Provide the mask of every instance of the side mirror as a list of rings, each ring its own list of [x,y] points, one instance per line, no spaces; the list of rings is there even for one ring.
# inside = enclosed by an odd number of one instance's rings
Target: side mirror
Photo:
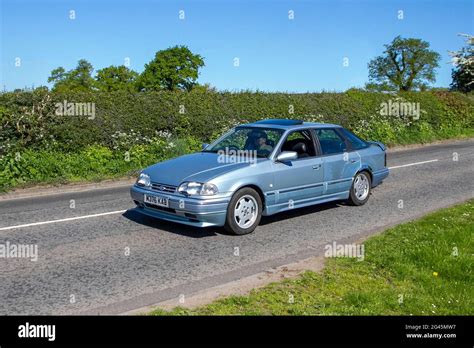
[[[297,152],[293,151],[283,151],[277,156],[276,161],[281,162],[283,162],[295,160],[299,157],[298,156]]]
[[[202,146],[202,150],[203,150],[210,144],[204,143],[203,143]]]

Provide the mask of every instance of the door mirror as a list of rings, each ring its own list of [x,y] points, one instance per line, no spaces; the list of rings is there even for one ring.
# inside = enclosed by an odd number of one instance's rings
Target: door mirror
[[[279,162],[283,162],[295,160],[299,157],[298,156],[297,152],[293,151],[283,151],[277,156],[276,160]]]
[[[210,144],[204,143],[203,143],[202,146],[202,150],[203,150]]]

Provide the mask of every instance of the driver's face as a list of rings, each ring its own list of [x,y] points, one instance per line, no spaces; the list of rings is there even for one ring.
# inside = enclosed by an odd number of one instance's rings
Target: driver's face
[[[263,137],[259,137],[261,138],[257,138],[259,139],[257,140],[259,145],[264,145],[266,143],[266,139]]]

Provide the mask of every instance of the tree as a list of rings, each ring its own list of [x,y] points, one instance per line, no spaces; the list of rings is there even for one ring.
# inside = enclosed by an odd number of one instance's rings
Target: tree
[[[89,90],[94,88],[95,82],[91,75],[93,70],[93,66],[86,59],[82,59],[78,61],[76,68],[66,72],[63,67],[59,67],[53,70],[52,71],[50,77],[48,78],[48,82],[54,82],[53,91],[76,90]]]
[[[469,92],[474,90],[474,36],[466,34],[460,34],[460,36],[464,36],[466,39],[466,46],[459,51],[449,52],[452,57],[452,62],[455,67],[452,72],[452,78],[453,80],[450,86],[452,90],[455,90],[463,92]]]
[[[56,86],[56,84],[64,81],[66,77],[66,72],[64,68],[63,67],[59,67],[51,71],[51,74],[48,80],[49,83],[53,81]]]
[[[136,79],[139,75],[134,71],[129,69],[123,65],[121,66],[110,66],[97,71],[96,80],[97,81],[96,85],[99,90],[106,91],[111,92],[109,91],[126,90],[131,91],[135,89],[135,85]]]
[[[158,90],[183,90],[190,91],[196,83],[199,73],[199,69],[205,65],[203,58],[198,54],[194,54],[185,46],[176,46],[174,47],[159,51],[155,54],[155,58],[146,65],[144,71],[139,77],[137,83],[138,89],[143,91]]]
[[[390,90],[407,91],[417,89],[426,89],[428,82],[435,82],[435,69],[439,66],[440,54],[429,49],[429,43],[420,39],[410,38],[405,39],[398,36],[389,44],[384,45],[386,49],[382,55],[377,57],[370,61],[368,65],[370,83],[367,85],[372,88],[377,87],[381,90]]]

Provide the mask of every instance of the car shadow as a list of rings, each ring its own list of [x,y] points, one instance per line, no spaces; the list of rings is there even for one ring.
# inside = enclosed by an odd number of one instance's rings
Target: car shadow
[[[149,227],[163,230],[169,232],[188,237],[197,238],[211,237],[220,234],[228,234],[223,228],[213,227],[207,227],[203,228],[195,227],[177,223],[164,220],[158,218],[154,218],[144,214],[140,213],[137,208],[132,208],[123,213],[122,216],[136,223]]]
[[[269,216],[262,216],[260,224],[261,226],[283,221],[289,219],[311,214],[339,207],[348,204],[342,200],[340,201],[333,201],[310,206],[282,212]]]
[[[195,227],[151,217],[141,213],[137,209],[139,208],[131,208],[121,215],[136,223],[149,227],[158,229],[184,236],[194,238],[200,238],[211,237],[219,235],[226,235],[238,237],[228,232],[222,227],[207,227],[203,228]],[[311,214],[339,207],[348,204],[343,201],[335,201],[296,209],[279,213],[269,216],[263,216],[259,225],[262,226],[280,222],[289,219]]]

